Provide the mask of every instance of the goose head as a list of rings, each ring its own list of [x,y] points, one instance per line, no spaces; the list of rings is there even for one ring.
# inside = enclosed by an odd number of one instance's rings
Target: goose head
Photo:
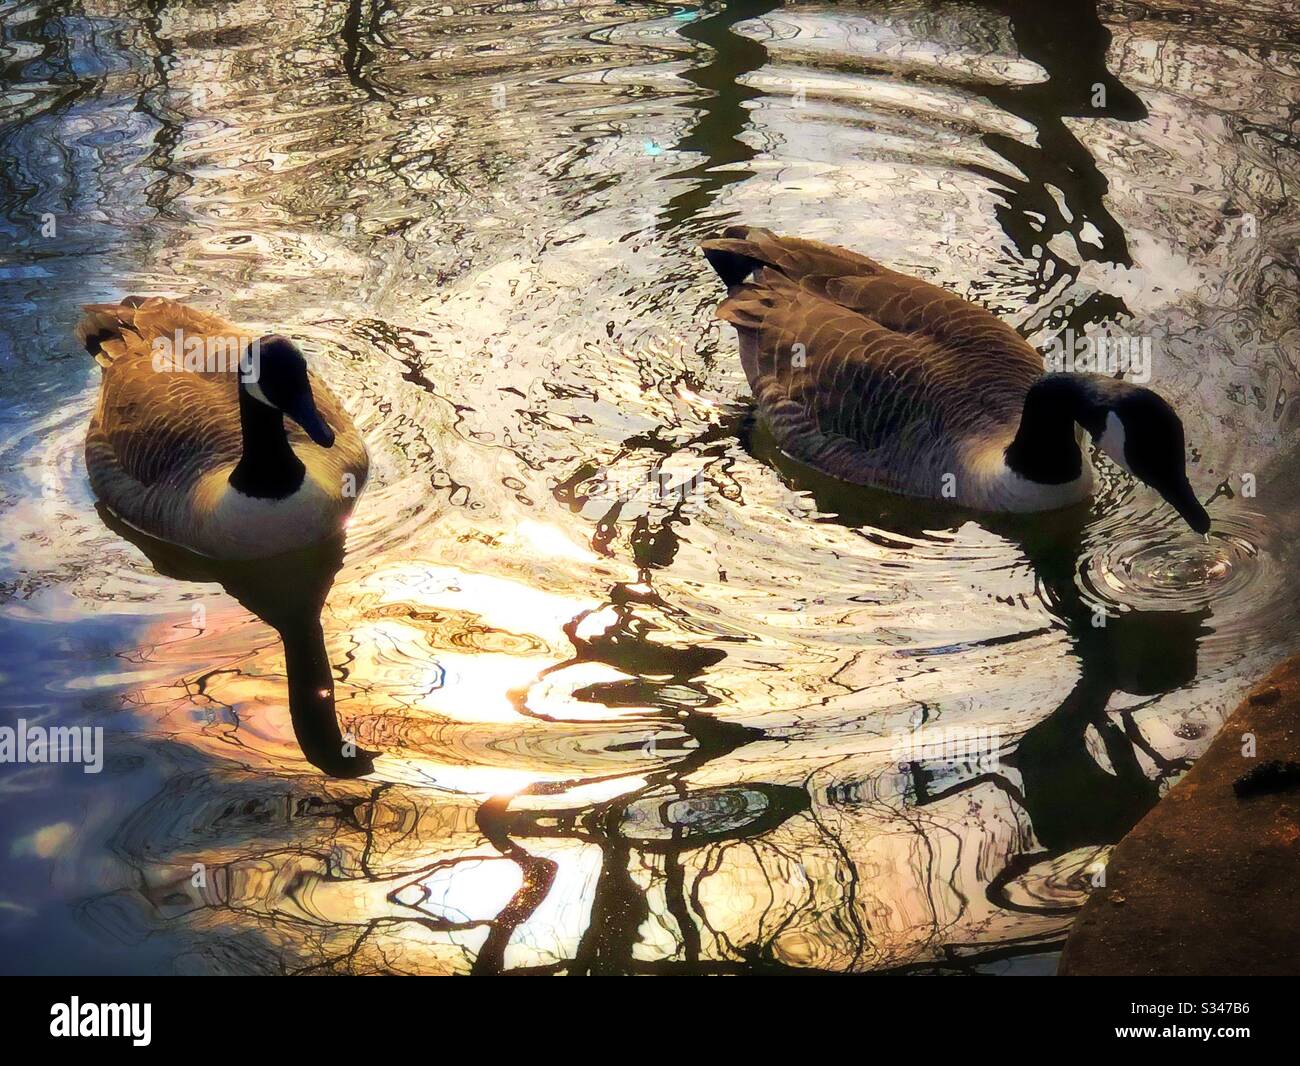
[[[1099,449],[1123,469],[1158,492],[1197,533],[1204,535],[1210,530],[1210,518],[1191,487],[1186,470],[1184,429],[1181,421],[1170,405],[1153,390],[1115,380],[1102,390],[1092,416],[1084,422]]]
[[[328,448],[334,444],[334,433],[321,416],[314,402],[305,358],[299,348],[288,338],[273,334],[258,338],[249,345],[240,366],[240,388],[242,393],[258,403],[277,410],[297,423],[317,445]]]
[[[1096,446],[1127,472],[1159,492],[1195,532],[1207,535],[1211,520],[1190,486],[1186,471],[1184,426],[1164,398],[1148,388],[1103,375],[1057,372],[1044,374],[1032,385],[1026,397],[1020,425],[1004,456],[1010,470],[1039,484],[1061,484],[1079,476],[1082,458],[1076,437],[1078,425],[1088,432]]]

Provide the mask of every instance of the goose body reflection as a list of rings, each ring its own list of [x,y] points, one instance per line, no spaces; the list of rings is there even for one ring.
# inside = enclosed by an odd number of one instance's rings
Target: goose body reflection
[[[216,560],[147,535],[120,520],[102,504],[98,513],[108,527],[140,549],[160,575],[179,580],[220,585],[225,592],[275,630],[284,649],[287,698],[295,740],[308,762],[332,777],[356,778],[373,772],[375,753],[361,748],[341,729],[336,713],[334,675],[327,651],[320,615],[344,556],[344,541],[341,535],[303,549],[266,559],[246,560]]]
[[[169,299],[130,297],[120,303],[87,306],[76,334],[103,369],[100,393],[86,440],[86,465],[96,496],[124,521],[150,535],[209,557],[224,559],[266,558],[338,536],[368,476],[367,450],[352,421],[329,390],[309,373],[303,355],[293,342],[276,334],[258,338],[222,319]]]
[[[1097,374],[1045,373],[1041,356],[1013,329],[989,312],[941,288],[888,269],[865,256],[814,241],[778,236],[759,227],[735,226],[702,248],[729,291],[717,314],[737,329],[744,372],[780,445],[793,456],[844,480],[917,497],[944,498],[975,509],[996,512],[1036,512],[1064,507],[1090,496],[1094,487],[1093,469],[1081,444],[1085,433],[1121,467],[1158,491],[1197,533],[1206,533],[1210,523],[1185,474],[1183,425],[1169,405],[1152,390]]]

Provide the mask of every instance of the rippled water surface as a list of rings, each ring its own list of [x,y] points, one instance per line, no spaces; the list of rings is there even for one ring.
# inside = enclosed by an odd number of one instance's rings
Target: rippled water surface
[[[0,766],[0,955],[7,970],[217,972],[734,972],[790,969],[1045,972],[1109,849],[1204,749],[1243,688],[1296,643],[1297,416],[1300,34],[1285,2],[720,4],[304,2],[2,3],[0,434],[0,699],[6,719],[105,727],[106,768]],[[842,243],[979,300],[1041,343],[1106,327],[1153,340],[1152,383],[1184,415],[1193,481],[1216,523],[1208,543],[1186,532],[1155,495],[1109,465],[1092,504],[1033,519],[987,518],[841,486],[781,456],[754,416],[731,332],[711,319],[720,288],[694,246],[735,220]],[[266,568],[219,568],[148,543],[94,508],[80,451],[99,372],[70,337],[79,304],[136,293],[173,295],[299,339],[368,439],[373,475],[340,553],[324,549]],[[332,779],[303,754],[338,725],[381,756],[366,779]],[[333,685],[334,715],[307,705]]]

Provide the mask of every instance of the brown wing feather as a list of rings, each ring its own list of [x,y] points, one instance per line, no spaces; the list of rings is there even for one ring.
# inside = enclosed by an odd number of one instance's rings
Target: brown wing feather
[[[237,462],[241,452],[236,374],[230,373],[159,372],[154,368],[150,341],[163,332],[171,332],[156,308],[147,325],[125,310],[86,309],[103,329],[106,320],[119,319],[120,334],[100,346],[111,358],[103,373],[100,401],[91,423],[86,447],[95,449],[97,462],[91,465],[92,481],[108,460],[114,476],[124,475],[144,487],[166,490],[186,488],[198,472],[224,462]],[[178,314],[173,319],[179,324],[186,317]],[[168,301],[169,306],[179,309],[184,306]],[[134,331],[138,323],[144,332]]]
[[[887,269],[865,256],[809,240],[779,237],[758,228],[736,227],[703,248],[724,279],[750,278],[731,284],[717,315],[737,327],[745,369],[754,393],[784,448],[840,476],[906,491],[934,494],[940,474],[960,463],[963,444],[1015,431],[1029,386],[1043,373],[1042,358],[1011,328],[984,309],[938,287]]]

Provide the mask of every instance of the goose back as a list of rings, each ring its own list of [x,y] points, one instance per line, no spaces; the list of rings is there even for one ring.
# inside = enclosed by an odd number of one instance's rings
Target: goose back
[[[842,479],[919,496],[941,497],[946,473],[955,475],[961,501],[980,506],[1002,473],[1001,454],[1014,435],[1029,388],[1043,373],[1042,358],[1016,331],[985,310],[937,286],[888,269],[866,256],[811,240],[781,237],[756,227],[734,227],[702,248],[729,288],[716,314],[737,328],[743,366],[759,406],[785,451]]]

